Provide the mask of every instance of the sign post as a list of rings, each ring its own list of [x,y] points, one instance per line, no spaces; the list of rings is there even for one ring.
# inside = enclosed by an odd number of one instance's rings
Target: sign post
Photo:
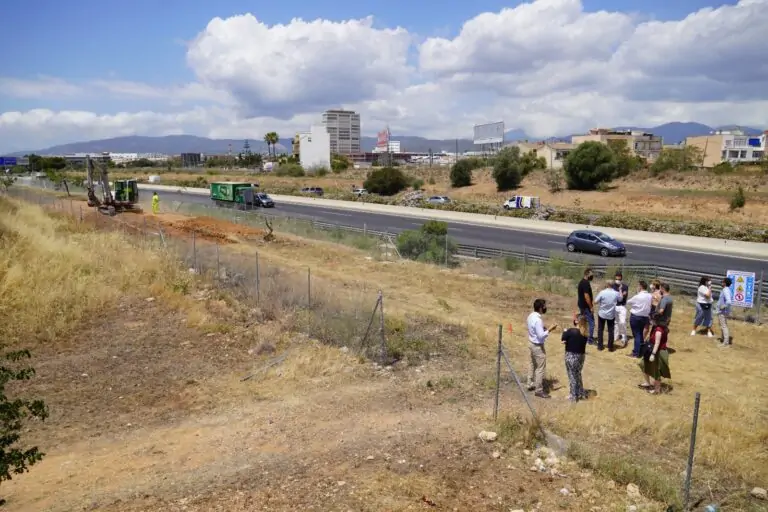
[[[745,308],[754,308],[755,282],[755,272],[749,272],[728,270],[727,275],[731,280],[731,289],[733,300],[733,306]]]

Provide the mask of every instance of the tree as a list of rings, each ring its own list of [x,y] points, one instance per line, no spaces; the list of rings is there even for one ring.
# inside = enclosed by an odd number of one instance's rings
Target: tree
[[[385,167],[373,171],[368,174],[363,186],[368,192],[386,196],[392,196],[404,190],[408,187],[408,180],[401,170],[390,167]]]
[[[14,183],[16,179],[14,176],[10,175],[0,175],[0,189],[7,192],[8,188]]]
[[[507,191],[518,187],[524,175],[532,170],[526,167],[533,165],[533,161],[529,158],[524,160],[521,154],[519,146],[509,146],[501,150],[496,156],[494,160],[492,176],[496,182],[498,191]]]
[[[450,176],[451,186],[455,188],[470,186],[472,182],[472,178],[473,162],[468,159],[463,159],[456,162],[451,169]]]
[[[644,159],[637,155],[632,154],[627,141],[622,139],[617,140],[608,140],[608,146],[613,152],[616,158],[617,167],[614,178],[618,178],[626,176],[639,169],[644,165]]]
[[[276,132],[272,131],[267,133],[264,137],[264,141],[267,145],[268,151],[268,155],[272,156],[272,157],[276,156],[276,144],[279,143],[279,136]]]
[[[29,400],[18,398],[11,400],[6,394],[6,384],[12,381],[22,381],[30,379],[36,373],[32,367],[20,367],[19,362],[23,359],[32,357],[28,350],[18,350],[3,353],[4,364],[0,365],[0,482],[12,479],[12,474],[22,474],[29,471],[29,467],[41,461],[45,454],[36,446],[30,447],[24,447],[21,442],[21,434],[24,429],[25,419],[34,418],[44,421],[48,416],[48,409],[42,400]],[[1,499],[0,504],[5,502]]]
[[[606,144],[594,141],[589,141],[578,145],[567,157],[564,163],[564,169],[566,181],[568,188],[578,190],[594,190],[602,185],[611,181],[616,175],[618,165],[616,155]]]
[[[525,177],[531,172],[538,169],[544,169],[548,166],[545,157],[538,157],[534,152],[530,151],[525,153],[521,157],[521,162],[522,166],[521,168],[522,176]]]
[[[742,186],[740,185],[732,197],[730,203],[730,210],[733,211],[737,209],[743,208],[745,206],[746,200],[745,192]]]

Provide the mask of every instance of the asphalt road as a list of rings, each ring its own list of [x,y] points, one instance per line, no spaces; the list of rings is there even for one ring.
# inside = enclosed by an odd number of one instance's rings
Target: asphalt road
[[[728,270],[753,271],[759,276],[762,269],[768,270],[768,264],[762,260],[681,250],[672,250],[652,245],[626,244],[628,253],[625,258],[603,258],[599,256],[572,255],[565,250],[565,237],[503,228],[488,227],[448,222],[449,235],[459,243],[484,247],[523,251],[524,246],[529,253],[550,256],[555,255],[569,259],[588,260],[611,264],[638,264],[653,265],[697,271],[714,276],[722,275]],[[275,208],[267,209],[268,214],[303,219],[312,219],[324,222],[395,233],[405,230],[418,228],[423,222],[419,219],[322,207],[277,203]],[[161,202],[177,201],[212,205],[211,200],[205,196],[160,191]],[[653,233],[648,233],[649,243],[652,243]],[[610,234],[609,228],[603,230]]]

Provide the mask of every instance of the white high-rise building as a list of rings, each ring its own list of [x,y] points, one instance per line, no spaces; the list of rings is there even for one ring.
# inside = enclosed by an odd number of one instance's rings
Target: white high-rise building
[[[361,149],[360,138],[361,140],[361,131],[360,116],[357,112],[342,110],[329,110],[323,113],[322,120],[322,124],[326,127],[330,140],[331,153],[343,154],[360,153]]]

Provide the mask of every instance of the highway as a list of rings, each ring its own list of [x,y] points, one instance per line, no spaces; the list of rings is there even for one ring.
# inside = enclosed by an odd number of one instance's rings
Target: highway
[[[529,253],[550,256],[556,255],[567,259],[586,260],[616,265],[624,264],[637,264],[654,265],[691,270],[714,276],[723,275],[728,270],[755,271],[758,276],[768,266],[763,260],[682,250],[672,250],[652,245],[654,233],[648,233],[649,245],[627,244],[628,255],[624,258],[602,258],[598,256],[572,255],[565,250],[565,240],[563,236],[537,233],[526,231],[448,222],[449,236],[458,243],[477,246],[522,251],[524,247]],[[396,233],[410,229],[416,229],[424,222],[418,219],[381,214],[302,205],[277,203],[275,208],[268,209],[264,212],[272,215],[319,221],[380,231]],[[160,191],[161,204],[176,201],[212,206],[211,200],[204,196],[164,191]],[[610,228],[597,228],[610,234]]]

